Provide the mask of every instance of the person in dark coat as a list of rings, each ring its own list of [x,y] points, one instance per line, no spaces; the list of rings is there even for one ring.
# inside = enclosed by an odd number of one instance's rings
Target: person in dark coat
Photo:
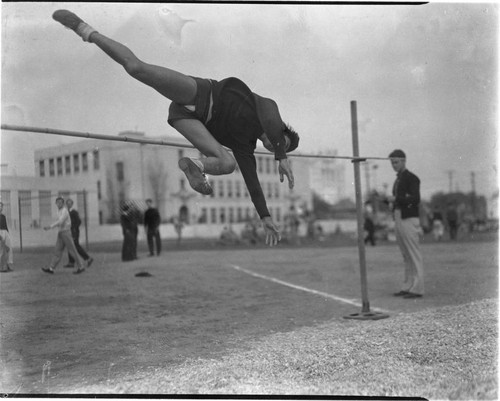
[[[397,174],[393,187],[393,195],[389,197],[392,207],[395,224],[397,242],[403,256],[404,264],[404,280],[401,290],[393,295],[413,299],[422,297],[424,293],[424,267],[423,258],[420,247],[420,236],[422,232],[420,224],[419,211],[419,207],[421,198],[420,193],[420,179],[413,173],[406,168],[406,155],[402,150],[397,149],[389,154],[392,167]]]
[[[80,230],[81,220],[79,214],[77,210],[72,207],[74,203],[72,199],[68,198],[66,201],[66,205],[70,215],[71,225],[71,232],[75,247],[79,255],[82,256],[83,260],[87,263],[87,267],[90,267],[93,262],[93,258],[90,257],[87,252],[83,249],[79,243]],[[68,252],[68,263],[63,267],[73,268],[75,264],[74,258]]]
[[[137,259],[137,237],[138,227],[136,215],[135,211],[129,203],[125,203],[122,208],[120,219],[122,230],[123,235],[122,254],[122,261],[131,261]]]
[[[155,256],[154,247],[156,244],[156,254],[159,256],[161,252],[161,240],[159,228],[161,223],[161,217],[159,213],[158,209],[153,207],[153,202],[150,198],[146,200],[147,207],[148,207],[144,215],[144,225],[146,233],[149,252],[149,256]]]

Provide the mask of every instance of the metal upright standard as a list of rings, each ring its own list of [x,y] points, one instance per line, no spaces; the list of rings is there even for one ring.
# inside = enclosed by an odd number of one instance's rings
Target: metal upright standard
[[[355,189],[357,216],[357,226],[358,248],[360,268],[361,285],[362,305],[362,309],[360,313],[355,313],[343,317],[347,319],[370,320],[376,320],[390,317],[384,313],[370,311],[370,307],[368,298],[367,283],[366,262],[363,221],[363,204],[361,188],[360,167],[359,163],[366,160],[366,158],[359,158],[359,151],[358,130],[357,121],[357,108],[356,101],[351,101],[351,118],[352,132],[353,154],[352,162],[354,167]]]

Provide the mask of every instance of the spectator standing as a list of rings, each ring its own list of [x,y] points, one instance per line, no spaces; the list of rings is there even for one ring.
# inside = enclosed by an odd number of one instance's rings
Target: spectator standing
[[[144,225],[146,233],[148,246],[149,250],[149,256],[155,256],[154,247],[156,243],[156,254],[159,256],[161,252],[161,241],[160,232],[159,228],[161,223],[161,217],[157,208],[153,207],[153,201],[150,199],[146,199],[147,209],[144,215]]]
[[[83,249],[79,243],[81,220],[79,214],[77,210],[73,208],[74,203],[72,199],[68,198],[66,201],[66,205],[69,212],[71,223],[71,234],[77,251],[79,255],[83,258],[89,268],[93,262],[93,258],[90,257],[87,252]],[[73,268],[75,261],[69,252],[68,255],[68,263],[63,267],[69,268]]]
[[[285,221],[288,227],[289,239],[291,243],[296,245],[300,244],[299,231],[300,222],[298,213],[294,205],[290,205],[289,213],[285,216]]]
[[[432,221],[433,221],[432,225],[433,235],[435,240],[437,241],[441,241],[443,237],[444,233],[444,227],[442,214],[437,208],[433,213]]]
[[[65,202],[62,197],[58,197],[55,202],[58,209],[58,220],[51,225],[43,228],[45,230],[49,230],[56,227],[59,229],[53,257],[48,267],[42,268],[42,271],[53,275],[55,268],[60,261],[62,257],[65,248],[74,258],[77,268],[74,274],[82,273],[85,269],[82,264],[76,250],[74,242],[71,233],[71,221],[69,213],[65,206]]]
[[[0,202],[0,272],[9,272],[13,271],[12,267],[13,261],[13,254],[10,235],[7,224],[6,216],[3,213],[3,202]]]
[[[137,232],[138,228],[136,215],[135,211],[129,203],[125,203],[122,208],[120,219],[122,230],[123,235],[122,254],[122,261],[131,261],[137,259]]]
[[[390,153],[391,164],[397,175],[393,188],[393,195],[388,199],[392,204],[395,222],[395,227],[397,242],[403,256],[405,268],[404,271],[404,280],[401,290],[393,295],[407,298],[419,298],[423,296],[424,292],[424,273],[423,260],[420,248],[419,237],[421,232],[419,215],[420,193],[420,179],[406,168],[406,154],[401,150],[397,149]]]
[[[367,212],[365,213],[364,224],[364,230],[366,233],[364,240],[365,244],[369,242],[372,246],[376,246],[375,231],[375,225],[369,213]]]
[[[457,239],[458,227],[458,213],[456,208],[452,201],[448,204],[448,208],[446,213],[446,217],[449,231],[450,239],[454,241]]]

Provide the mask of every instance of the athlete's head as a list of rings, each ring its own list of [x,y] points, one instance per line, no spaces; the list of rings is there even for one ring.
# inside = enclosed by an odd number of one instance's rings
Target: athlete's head
[[[293,151],[298,147],[299,139],[299,135],[295,132],[291,126],[285,125],[284,131],[285,141],[285,150],[287,153]],[[265,148],[271,152],[275,151],[274,147],[268,138],[266,134],[263,134],[260,138],[262,141]]]

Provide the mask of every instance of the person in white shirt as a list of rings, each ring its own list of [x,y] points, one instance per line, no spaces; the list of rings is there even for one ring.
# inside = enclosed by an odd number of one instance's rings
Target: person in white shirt
[[[71,221],[69,213],[65,206],[65,202],[62,197],[58,197],[55,202],[58,209],[58,220],[49,226],[43,228],[45,230],[49,230],[56,227],[59,229],[53,257],[48,267],[42,268],[42,271],[53,275],[55,268],[60,261],[62,257],[64,249],[66,248],[75,261],[77,269],[73,274],[78,274],[84,271],[85,269],[82,264],[75,247],[71,233]]]

